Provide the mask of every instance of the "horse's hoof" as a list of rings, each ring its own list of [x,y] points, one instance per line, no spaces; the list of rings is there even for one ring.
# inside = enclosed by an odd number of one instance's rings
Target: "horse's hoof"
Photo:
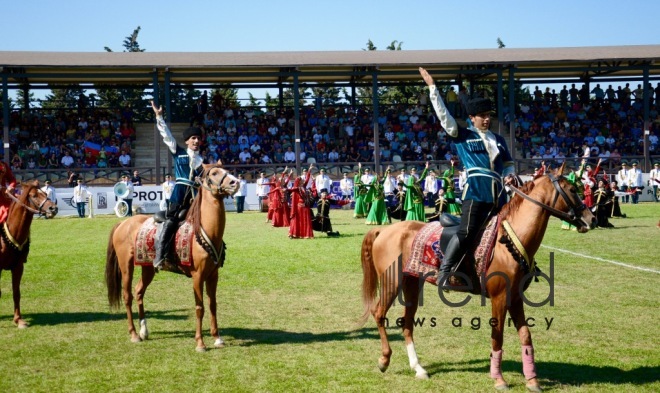
[[[526,386],[528,391],[536,393],[541,393],[542,391],[541,387],[538,385],[528,385]]]
[[[19,320],[16,324],[18,329],[25,329],[29,327],[29,324],[26,322],[22,320]]]
[[[206,347],[196,347],[196,352],[201,353],[207,352],[206,351]]]
[[[381,372],[383,373],[388,370],[389,364],[383,363],[379,361],[378,363],[378,367]]]
[[[429,379],[429,376],[427,372],[425,370],[424,372],[420,372],[416,373],[415,377],[416,379],[425,380]]]
[[[132,337],[131,340],[132,343],[139,343],[143,341],[139,338],[141,337],[136,336],[134,337]]]
[[[224,341],[220,338],[217,338],[214,343],[214,347],[217,348],[223,348],[225,345]]]
[[[509,388],[508,384],[505,383],[501,384],[495,385],[495,389],[498,391],[504,391],[509,390]]]

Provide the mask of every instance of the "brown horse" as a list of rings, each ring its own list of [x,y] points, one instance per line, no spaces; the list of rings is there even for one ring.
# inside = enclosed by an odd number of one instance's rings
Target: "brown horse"
[[[7,220],[4,224],[0,225],[0,270],[11,270],[14,307],[14,313],[13,322],[20,328],[27,328],[28,324],[22,317],[20,309],[20,285],[24,269],[24,264],[27,260],[30,242],[30,228],[34,214],[42,215],[47,219],[52,218],[58,213],[58,207],[48,198],[47,194],[39,189],[39,182],[21,185],[21,194],[17,197],[6,193],[13,201],[9,209]]]
[[[523,368],[529,390],[540,391],[536,377],[531,336],[527,324],[523,307],[522,291],[530,276],[525,276],[521,255],[525,256],[526,261],[532,261],[541,243],[551,215],[569,221],[585,232],[596,224],[596,219],[580,200],[576,187],[561,176],[564,166],[554,172],[527,183],[519,190],[513,187],[517,194],[499,213],[501,221],[491,262],[486,274],[485,295],[491,298],[492,312],[492,331],[491,376],[495,381],[496,388],[503,389],[508,387],[501,374],[501,364],[504,326],[507,310],[514,322],[523,348]],[[400,289],[403,293],[405,302],[403,333],[411,367],[419,378],[428,378],[428,374],[419,363],[413,341],[413,324],[423,280],[409,275],[390,274],[392,263],[400,258],[405,263],[410,256],[412,242],[425,223],[413,221],[405,221],[382,228],[374,228],[365,235],[361,251],[363,274],[362,293],[364,308],[363,323],[371,313],[376,321],[381,339],[382,355],[379,360],[379,369],[384,372],[389,365],[392,352],[386,334],[385,317]],[[512,251],[511,244],[516,242],[502,242],[503,238],[519,239],[522,251]],[[503,221],[509,222],[514,234],[507,233]],[[380,283],[381,297],[376,300],[376,293]]]
[[[223,342],[218,333],[216,314],[216,291],[218,279],[218,267],[224,257],[223,240],[225,225],[225,208],[223,199],[236,193],[239,185],[238,180],[219,165],[204,165],[204,171],[200,179],[199,193],[192,204],[185,219],[191,223],[194,240],[192,246],[192,262],[190,266],[177,265],[183,274],[192,277],[196,310],[196,331],[195,338],[198,352],[206,349],[202,335],[202,321],[204,314],[203,292],[206,285],[211,321],[210,333],[215,339],[214,346],[219,347],[223,346]],[[135,288],[136,297],[141,328],[138,336],[135,329],[132,311],[133,294],[131,290],[134,267],[136,237],[141,225],[150,217],[142,215],[132,217],[118,224],[112,229],[108,244],[106,270],[105,275],[110,306],[115,308],[119,307],[121,291],[127,314],[129,332],[132,342],[139,342],[148,338],[149,334],[146,323],[143,299],[148,286],[154,278],[155,271],[152,265],[143,265],[141,277]]]

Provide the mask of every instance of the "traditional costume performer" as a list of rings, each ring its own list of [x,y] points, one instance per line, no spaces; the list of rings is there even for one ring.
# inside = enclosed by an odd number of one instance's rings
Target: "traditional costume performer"
[[[0,223],[4,223],[7,219],[9,210],[12,200],[6,193],[13,193],[16,186],[16,178],[11,170],[10,166],[3,161],[0,161]]]
[[[582,179],[584,172],[586,162],[587,161],[583,159],[577,172],[572,170],[566,177],[567,181],[576,187],[579,196],[584,200],[584,186],[582,183]],[[577,231],[577,227],[573,225],[566,221],[562,220],[561,225],[561,229],[566,230],[573,230]]]
[[[381,225],[389,222],[389,217],[386,208],[383,182],[387,181],[390,174],[390,170],[388,167],[383,181],[381,182],[378,176],[374,177],[371,183],[370,188],[365,198],[365,202],[371,204],[371,206],[366,221],[366,225]]]
[[[452,159],[451,163],[451,167],[449,169],[445,170],[442,176],[444,193],[444,200],[446,203],[446,211],[450,214],[458,216],[462,215],[461,214],[461,208],[456,199],[454,180],[455,167]]]
[[[330,210],[330,206],[332,201],[328,196],[328,192],[321,192],[320,197],[317,202],[317,213],[312,222],[312,226],[315,231],[325,232],[329,237],[339,236],[339,232],[333,232],[331,221],[329,215]]]
[[[305,177],[299,177],[295,180],[292,188],[288,188],[291,194],[291,210],[289,232],[289,238],[313,238],[312,217],[311,205],[313,200],[311,193],[305,186],[309,182],[311,171],[311,166],[310,170],[306,172]]]
[[[354,218],[364,218],[368,212],[367,207],[365,201],[365,197],[368,190],[366,185],[362,183],[361,178],[362,174],[361,165],[358,166],[358,171],[354,177],[354,200],[355,204],[354,211]]]
[[[424,222],[426,222],[426,219],[424,209],[424,197],[421,184],[425,179],[428,169],[428,162],[418,181],[413,175],[408,178],[408,182],[406,186],[406,198],[404,208],[407,211],[406,220],[414,220]]]

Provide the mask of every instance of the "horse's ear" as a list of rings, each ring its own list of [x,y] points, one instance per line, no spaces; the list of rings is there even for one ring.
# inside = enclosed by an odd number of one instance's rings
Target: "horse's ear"
[[[559,177],[563,175],[565,167],[566,162],[564,161],[560,167],[556,170],[556,176]]]
[[[222,166],[223,166],[223,164],[220,158],[219,160],[218,158],[217,165]]]
[[[33,186],[38,187],[40,186],[39,180],[38,179],[34,179],[34,180],[28,183],[28,184]]]

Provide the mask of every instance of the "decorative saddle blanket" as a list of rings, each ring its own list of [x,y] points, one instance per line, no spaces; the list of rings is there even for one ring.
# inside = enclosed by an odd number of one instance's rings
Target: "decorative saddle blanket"
[[[425,277],[425,281],[437,286],[437,280],[439,273],[439,268],[441,261],[439,256],[444,256],[444,249],[441,249],[441,238],[442,234],[445,229],[439,222],[432,222],[427,224],[418,232],[413,241],[411,253],[403,268],[404,274],[410,275],[416,277]],[[491,218],[486,227],[480,235],[480,240],[473,254],[473,259],[468,254],[465,261],[469,263],[474,263],[474,269],[477,277],[482,277],[482,273],[486,271],[489,267],[499,227],[499,219],[497,215]],[[458,282],[450,280],[450,284],[459,286]]]
[[[155,235],[157,230],[157,226],[154,221],[153,216],[143,223],[138,232],[136,239],[135,248],[136,252],[135,257],[135,265],[143,266],[146,265],[152,265],[155,257]],[[190,266],[192,259],[192,245],[193,239],[192,226],[187,220],[179,228],[176,233],[174,242],[176,253],[181,264],[185,266]]]

